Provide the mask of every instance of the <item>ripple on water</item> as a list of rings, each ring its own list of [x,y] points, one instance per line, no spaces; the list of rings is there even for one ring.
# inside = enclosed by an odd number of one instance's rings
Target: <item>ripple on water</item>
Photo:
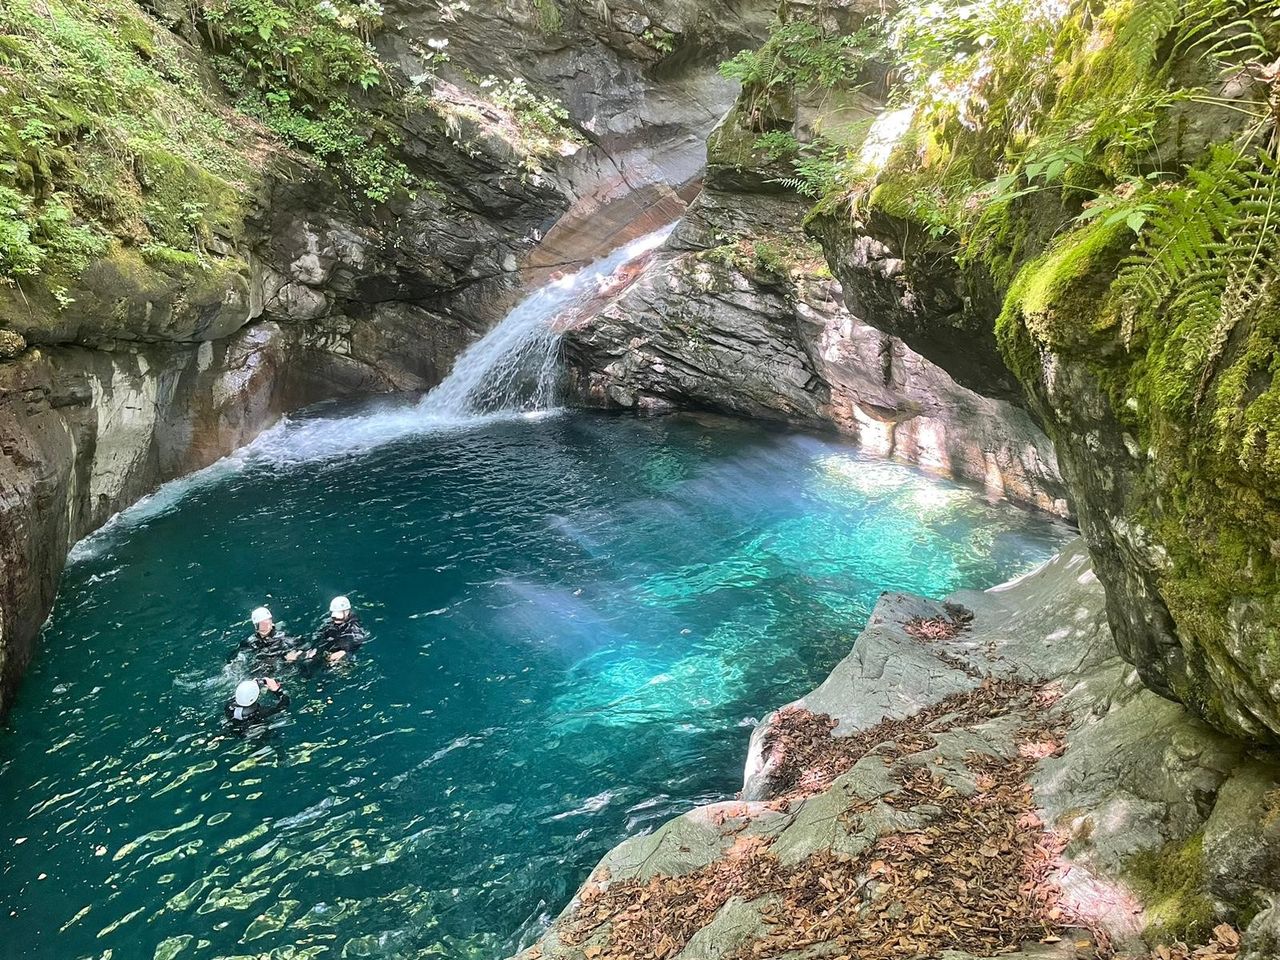
[[[0,742],[0,882],[11,910],[0,958],[88,958],[495,957],[532,941],[609,846],[695,805],[736,791],[751,718],[813,687],[844,653],[881,589],[934,593],[993,584],[1047,557],[1066,531],[900,465],[869,460],[837,442],[706,420],[634,420],[572,414],[474,424],[423,423],[406,405],[312,411],[283,425],[240,454],[151,497],[75,550],[38,659]],[[221,728],[220,703],[253,664],[230,654],[243,633],[245,612],[264,601],[294,635],[308,635],[333,594],[350,594],[374,639],[353,664],[283,677],[294,705],[269,731],[242,739]]]

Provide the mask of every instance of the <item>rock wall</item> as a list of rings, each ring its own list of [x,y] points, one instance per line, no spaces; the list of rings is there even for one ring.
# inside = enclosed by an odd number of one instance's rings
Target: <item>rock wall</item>
[[[1105,595],[1079,542],[1037,572],[984,593],[962,592],[941,603],[894,593],[882,597],[849,654],[818,689],[765,719],[751,737],[742,799],[701,807],[610,851],[528,958],[609,958],[648,948],[667,958],[789,955],[811,942],[832,955],[897,955],[894,950],[964,960],[979,957],[1072,958],[1112,949],[1120,956],[1147,956],[1144,944],[1212,938],[1233,950],[1232,932],[1212,929],[1220,922],[1249,924],[1242,955],[1271,957],[1280,877],[1280,836],[1273,816],[1280,766],[1147,690],[1117,653],[1103,611]],[[1021,928],[1013,921],[1019,910],[1038,911],[1038,921]],[[922,633],[921,624],[952,624],[944,633]]]

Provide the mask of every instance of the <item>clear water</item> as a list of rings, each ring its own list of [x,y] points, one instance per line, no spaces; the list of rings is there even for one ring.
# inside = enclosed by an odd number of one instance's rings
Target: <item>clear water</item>
[[[407,410],[381,407],[333,420],[332,410],[275,431],[247,454],[143,504],[77,550],[35,663],[0,740],[0,958],[30,958],[501,957],[536,935],[608,847],[687,809],[737,790],[750,726],[763,712],[808,690],[844,655],[881,589],[937,593],[998,582],[1049,556],[1066,534],[1060,527],[898,465],[868,459],[838,442],[699,418],[630,419],[578,414],[493,420],[465,429],[409,432]],[[313,629],[329,596],[349,593],[374,638],[353,664],[311,677],[283,674],[295,705],[264,738],[225,735],[218,709],[247,666],[224,663],[251,607],[267,601],[291,632]]]

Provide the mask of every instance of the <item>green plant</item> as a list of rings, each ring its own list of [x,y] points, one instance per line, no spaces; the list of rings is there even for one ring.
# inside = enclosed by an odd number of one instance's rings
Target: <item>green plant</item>
[[[1272,308],[1276,281],[1280,273],[1280,164],[1267,152],[1245,154],[1232,145],[1216,149],[1204,167],[1190,171],[1186,184],[1158,194],[1137,252],[1125,262],[1116,285],[1124,313],[1126,340],[1139,325],[1149,325],[1161,317],[1168,330],[1153,361],[1165,395],[1173,405],[1197,404],[1203,399],[1236,324],[1262,305]]]
[[[780,92],[811,87],[829,88],[854,82],[862,68],[877,48],[878,34],[870,27],[848,35],[831,34],[809,19],[777,23],[765,44],[757,50],[744,50],[719,65],[720,73],[727,78],[740,81],[748,105],[747,114],[753,115],[761,103]]]
[[[320,107],[295,104],[293,96],[284,90],[259,95],[251,93],[242,98],[241,105],[245,112],[261,120],[290,143],[304,148],[325,161],[345,177],[361,196],[376,202],[386,201],[409,185],[409,171],[402,162],[392,156],[387,144],[371,139],[370,132],[375,120],[368,114],[339,101]]]
[[[213,229],[234,234],[239,223],[238,192],[254,172],[248,153],[256,148],[256,136],[247,123],[238,123],[201,81],[183,44],[163,29],[158,31],[131,0],[11,0],[0,6],[0,215],[0,283],[37,280],[54,294],[92,259],[106,252],[113,239],[134,245],[157,241],[189,245]],[[183,218],[182,203],[202,205]]]
[[[197,0],[196,6],[214,46],[240,64],[257,87],[268,90],[293,89],[319,101],[341,92],[347,84],[367,89],[381,82],[381,66],[367,39],[380,23],[382,8],[375,0]]]
[[[651,27],[646,28],[641,35],[641,39],[664,57],[673,53],[676,47],[676,34],[661,28]]]
[[[547,33],[554,33],[559,31],[563,25],[563,15],[559,8],[554,0],[533,0],[540,28]]]
[[[522,163],[527,173],[539,173],[541,161],[560,152],[564,145],[578,142],[579,137],[569,124],[569,113],[557,99],[536,93],[521,76],[505,80],[491,75],[478,81],[478,85],[492,103],[506,113],[515,129],[515,144],[522,154]]]

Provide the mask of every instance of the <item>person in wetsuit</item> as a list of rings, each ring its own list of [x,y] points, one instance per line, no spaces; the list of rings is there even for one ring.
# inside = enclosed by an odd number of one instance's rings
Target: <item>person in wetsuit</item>
[[[224,710],[227,721],[236,728],[243,729],[262,722],[287,708],[290,702],[289,698],[277,680],[270,678],[242,680],[236,687],[234,696],[226,703]],[[261,695],[264,688],[273,695],[274,699],[271,704],[263,704]]]
[[[240,641],[239,645],[228,657],[228,664],[243,651],[248,651],[260,663],[266,664],[284,657],[291,645],[291,640],[283,631],[276,627],[272,613],[266,606],[260,606],[251,612],[252,633]]]
[[[351,608],[351,604],[347,596],[337,596],[330,603],[330,618],[319,631],[313,647],[305,651],[294,651],[286,655],[286,660],[292,661],[298,659],[310,660],[321,654],[331,666],[347,658],[362,646],[368,636]]]

